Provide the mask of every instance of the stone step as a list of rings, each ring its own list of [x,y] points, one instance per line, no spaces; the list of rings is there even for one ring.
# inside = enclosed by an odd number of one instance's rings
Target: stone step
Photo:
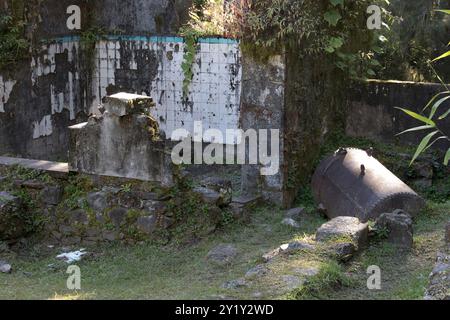
[[[0,157],[0,167],[8,167],[16,165],[19,165],[25,168],[44,171],[48,173],[52,176],[56,178],[67,178],[69,171],[68,163],[47,161],[45,160],[36,160],[19,158],[7,157]]]

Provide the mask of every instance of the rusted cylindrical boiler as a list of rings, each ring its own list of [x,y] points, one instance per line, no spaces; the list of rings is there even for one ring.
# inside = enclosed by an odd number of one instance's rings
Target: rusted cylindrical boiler
[[[425,201],[415,192],[371,155],[371,152],[353,148],[341,148],[332,155],[321,162],[312,179],[312,189],[316,202],[325,206],[327,217],[332,218],[339,216],[352,216],[357,217],[364,222],[375,219],[383,213],[401,209],[415,217],[425,205]]]

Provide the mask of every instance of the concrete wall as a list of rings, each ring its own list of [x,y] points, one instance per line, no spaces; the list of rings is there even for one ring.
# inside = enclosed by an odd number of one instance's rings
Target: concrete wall
[[[395,135],[407,129],[418,126],[423,124],[407,115],[394,107],[405,108],[420,113],[430,100],[435,94],[446,90],[443,85],[438,84],[372,80],[372,81],[354,83],[351,87],[349,94],[349,98],[346,123],[346,133],[351,136],[372,138],[378,140],[390,142],[397,140],[403,143],[411,143],[417,145],[424,136],[424,131],[420,131],[406,134],[396,138]],[[445,133],[450,134],[450,117],[443,121],[439,121],[439,125]],[[440,106],[441,113],[449,108],[449,103],[445,102]],[[447,146],[445,143],[436,143],[435,147],[443,148]],[[423,113],[428,116],[430,111]]]
[[[169,138],[174,129],[184,128],[192,132],[195,121],[202,121],[204,129],[210,128],[225,129],[239,127],[241,80],[241,71],[239,45],[236,41],[225,39],[202,39],[194,66],[194,78],[191,83],[188,100],[183,98],[183,84],[184,76],[181,66],[183,59],[185,45],[181,37],[131,37],[121,36],[98,41],[91,57],[86,57],[77,37],[62,37],[41,46],[39,51],[32,57],[28,65],[22,65],[19,73],[0,76],[0,153],[8,153],[31,158],[54,160],[63,160],[67,158],[68,143],[67,126],[85,121],[88,115],[96,112],[104,97],[122,91],[143,94],[153,97],[157,104],[153,114],[160,123],[160,128]]]

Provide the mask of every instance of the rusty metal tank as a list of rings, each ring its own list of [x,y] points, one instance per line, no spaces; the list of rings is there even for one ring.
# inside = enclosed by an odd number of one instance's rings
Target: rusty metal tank
[[[312,188],[315,199],[318,203],[323,205],[329,218],[340,216],[352,216],[357,217],[364,222],[375,219],[383,213],[401,209],[415,217],[425,205],[425,201],[414,191],[372,156],[372,152],[353,148],[341,148],[332,155],[321,162],[312,178]]]

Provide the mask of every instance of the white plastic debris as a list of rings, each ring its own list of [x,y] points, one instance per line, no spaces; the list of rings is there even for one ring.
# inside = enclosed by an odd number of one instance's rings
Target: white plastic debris
[[[80,261],[83,255],[87,254],[87,252],[85,252],[85,249],[80,249],[79,251],[75,251],[71,252],[63,253],[57,256],[58,259],[62,259],[66,261],[65,262],[69,264],[75,262]]]

